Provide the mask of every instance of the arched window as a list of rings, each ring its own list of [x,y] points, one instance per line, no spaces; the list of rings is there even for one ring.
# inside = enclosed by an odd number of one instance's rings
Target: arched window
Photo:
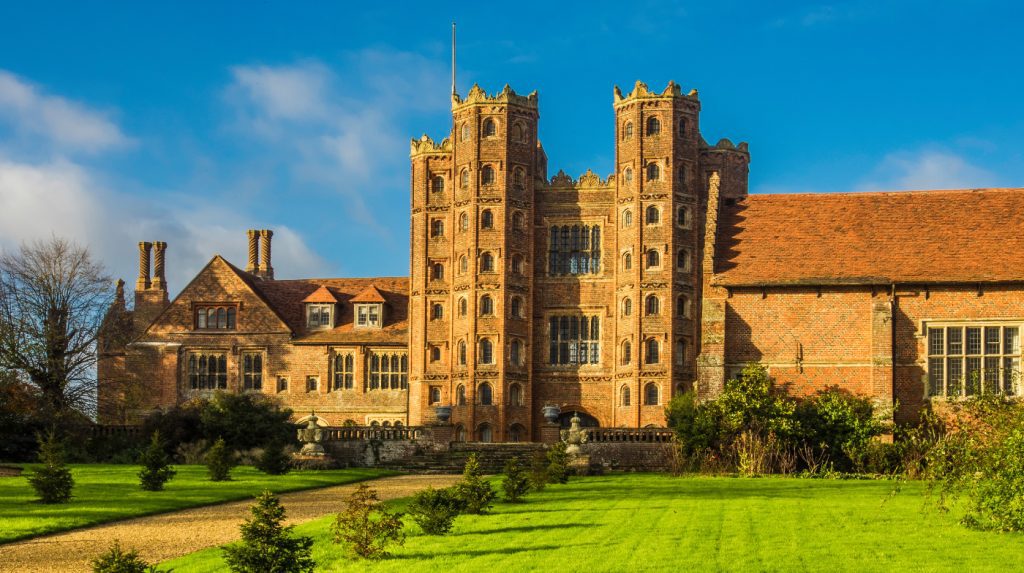
[[[631,363],[631,343],[627,340],[622,343],[621,362],[623,365],[627,365]]]
[[[654,205],[651,205],[646,208],[646,224],[651,225],[658,224],[660,221],[660,211],[658,207]]]
[[[493,396],[492,389],[489,383],[483,383],[478,386],[478,392],[479,404],[482,405],[488,406],[493,404]]]
[[[488,252],[486,252],[481,255],[480,260],[480,272],[494,272],[494,257]]]
[[[677,208],[677,216],[676,223],[678,226],[685,227],[688,225],[688,210],[685,206],[681,206]]]
[[[458,306],[458,312],[459,316],[465,316],[467,313],[467,299],[463,297],[459,299]]]
[[[622,304],[622,316],[631,316],[632,303],[631,299],[627,297],[623,299]]]
[[[444,312],[443,311],[443,305],[439,303],[434,303],[432,306],[432,319],[437,320],[443,319]]]
[[[520,123],[514,123],[512,129],[512,136],[514,141],[521,142],[525,140],[525,131],[523,125]]]
[[[456,405],[461,406],[466,405],[466,397],[465,386],[461,384],[457,386],[456,393]]]
[[[467,256],[463,255],[459,257],[459,274],[465,274],[468,270],[468,261]]]
[[[677,257],[676,264],[677,270],[682,271],[688,271],[690,266],[690,259],[688,250],[684,249],[680,249],[677,253]]]
[[[656,117],[648,117],[646,124],[646,135],[650,136],[652,135],[656,135],[660,133],[660,120]]]
[[[490,185],[494,183],[495,179],[495,173],[493,167],[489,166],[484,166],[481,170],[481,185]]]
[[[494,364],[493,348],[493,344],[489,339],[485,338],[480,340],[479,346],[480,350],[479,364]]]
[[[625,229],[632,225],[632,215],[631,210],[623,210],[622,219],[622,225]]]
[[[660,348],[657,340],[653,338],[646,340],[645,347],[645,364],[656,364],[660,362],[659,352]]]
[[[653,383],[649,383],[645,385],[644,392],[644,405],[651,406],[659,404],[659,390],[657,385]]]
[[[685,118],[679,117],[681,118],[677,118],[677,125],[678,137],[683,138],[686,136],[687,127],[687,123]]]
[[[463,169],[460,173],[460,187],[463,189],[467,189],[469,185],[469,173],[468,169]]]
[[[467,361],[467,356],[466,343],[464,340],[460,340],[457,347],[458,353],[458,361],[460,365],[466,365]]]
[[[631,405],[631,395],[630,390],[628,386],[622,386],[620,393],[620,400],[621,406],[625,406],[627,407]]]
[[[492,442],[492,429],[490,425],[485,423],[478,425],[477,432],[477,441],[484,443],[488,443]]]
[[[432,181],[431,186],[432,191],[437,192],[444,192],[444,178],[439,175],[433,177]]]
[[[525,186],[525,170],[521,167],[516,167],[513,173],[513,183],[516,188],[521,188]]]
[[[493,214],[489,209],[486,209],[481,212],[481,228],[486,229],[492,229],[494,225],[494,221]]]
[[[523,318],[522,298],[515,296],[511,298],[510,308],[511,316],[517,318]]]
[[[676,365],[684,365],[686,360],[686,344],[684,339],[680,339],[676,341],[675,348],[674,361]]]
[[[511,268],[511,272],[516,275],[523,275],[523,257],[520,255],[515,255],[512,257]]]
[[[657,316],[660,312],[660,300],[656,295],[652,294],[647,296],[645,304],[645,314],[648,316]]]
[[[470,127],[468,123],[463,123],[461,127],[461,141],[468,141],[470,138]]]
[[[457,424],[455,428],[455,438],[457,442],[467,442],[467,435],[465,427],[461,424]]]
[[[623,256],[623,270],[630,270],[631,268],[631,254],[626,252]]]
[[[647,262],[646,266],[648,269],[660,267],[660,255],[658,251],[654,249],[649,249],[646,256]]]
[[[521,364],[521,351],[522,343],[517,339],[512,341],[510,345],[510,349],[509,358],[510,364],[517,366]]]
[[[488,118],[483,121],[483,137],[492,137],[496,135],[496,122],[492,119]]]
[[[437,404],[441,402],[441,389],[438,387],[431,387],[429,391],[429,403],[433,404]]]
[[[632,138],[634,130],[633,123],[627,120],[623,128],[623,139],[628,140]]]
[[[383,428],[391,427],[391,422],[389,421],[385,421],[381,424]]]
[[[489,316],[493,315],[494,311],[493,299],[488,295],[483,295],[480,299],[480,316]]]
[[[660,168],[657,164],[652,162],[646,166],[646,181],[657,181],[660,177]]]
[[[444,280],[444,268],[443,264],[439,263],[434,263],[432,266],[432,280]]]
[[[686,318],[690,316],[689,305],[690,307],[689,297],[685,295],[681,295],[677,297],[676,306],[676,312],[677,316]]]
[[[509,388],[509,405],[514,406],[523,406],[523,398],[522,387],[517,383],[512,383]]]
[[[430,360],[435,363],[441,359],[441,351],[440,347],[436,346],[432,346],[430,350]]]
[[[633,179],[633,171],[629,166],[623,171],[624,182],[628,185],[632,183]]]
[[[431,237],[435,238],[439,238],[444,236],[444,221],[440,219],[436,219],[431,222]]]
[[[526,429],[519,423],[510,425],[508,439],[511,442],[520,442],[524,440],[526,436]]]
[[[460,214],[459,221],[459,226],[461,231],[467,231],[469,227],[469,218],[467,213],[464,212]]]
[[[512,216],[512,225],[514,229],[522,229],[524,225],[524,218],[521,212],[515,211]]]

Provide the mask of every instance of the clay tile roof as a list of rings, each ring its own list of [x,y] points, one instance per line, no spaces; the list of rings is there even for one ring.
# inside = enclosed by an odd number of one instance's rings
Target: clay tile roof
[[[971,283],[1024,281],[1024,189],[972,189],[968,190],[818,194],[753,195],[722,207],[716,243],[713,282],[723,286],[921,283]]]
[[[382,303],[386,301],[380,291],[372,284],[365,289],[350,300],[350,302],[357,303]]]
[[[321,285],[318,289],[301,301],[304,303],[338,303],[337,299],[326,286]]]

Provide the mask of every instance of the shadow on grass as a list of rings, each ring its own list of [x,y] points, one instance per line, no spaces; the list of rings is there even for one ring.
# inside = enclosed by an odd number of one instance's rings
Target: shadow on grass
[[[561,550],[571,547],[580,547],[590,545],[599,545],[596,543],[581,544],[539,545],[488,550],[475,550],[447,551],[436,553],[418,553],[394,554],[388,559],[400,560],[431,559],[441,557],[451,557],[455,556],[468,557],[479,557],[493,555],[513,555],[538,551],[550,551]]]
[[[490,529],[483,529],[476,531],[472,531],[453,534],[452,537],[468,536],[475,535],[486,535],[500,533],[527,532],[545,530],[563,530],[588,527],[594,525],[591,523],[562,523],[558,524],[538,525],[531,526],[509,527]]]

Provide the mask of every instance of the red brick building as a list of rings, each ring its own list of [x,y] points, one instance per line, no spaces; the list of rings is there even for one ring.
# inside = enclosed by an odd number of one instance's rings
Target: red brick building
[[[410,277],[278,280],[271,265],[271,231],[249,231],[249,263],[244,271],[217,256],[170,302],[164,277],[164,243],[142,243],[134,309],[115,303],[101,342],[100,379],[101,417],[106,421],[131,421],[151,410],[219,389],[273,394],[301,415],[313,408],[330,423],[425,425],[436,420],[436,406],[451,406],[457,437],[468,440],[511,441],[537,439],[543,405],[559,405],[563,413],[580,412],[587,423],[608,427],[663,425],[665,403],[675,394],[692,389],[708,397],[747,362],[759,362],[794,393],[809,394],[833,384],[897,408],[897,420],[911,419],[927,399],[981,392],[1020,392],[1020,331],[1024,316],[1024,193],[1022,189],[747,196],[747,144],[707,144],[700,132],[697,92],[683,93],[673,82],[660,94],[639,83],[628,96],[614,90],[616,172],[608,177],[547,175],[547,158],[537,137],[538,99],[506,89],[493,97],[475,86],[464,99],[453,96],[453,132],[438,144],[426,136],[412,141]]]

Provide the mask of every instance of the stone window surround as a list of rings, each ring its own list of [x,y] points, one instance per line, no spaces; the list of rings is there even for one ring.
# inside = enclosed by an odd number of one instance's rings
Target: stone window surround
[[[1024,319],[1002,319],[998,320],[924,320],[920,322],[920,330],[916,335],[920,340],[923,371],[923,398],[927,400],[959,400],[965,398],[970,375],[967,360],[972,357],[978,360],[978,393],[987,394],[985,386],[993,382],[986,379],[988,358],[998,360],[999,375],[995,382],[1003,394],[1009,388],[1014,396],[1024,395],[1021,365],[1024,360],[1024,350],[1021,338],[1024,334]],[[962,377],[959,382],[959,395],[949,396],[948,391],[949,382],[949,360],[952,356],[959,364]],[[986,334],[987,328],[997,328],[999,333],[998,352],[988,353]],[[967,328],[980,328],[979,352],[969,352]],[[942,352],[932,352],[930,334],[933,329],[942,329]],[[960,330],[960,352],[951,352],[949,333],[950,329]],[[932,375],[935,370],[941,373],[943,393],[934,393]],[[1016,328],[1016,348],[1008,348],[1007,330]],[[1008,359],[1011,370],[1010,378],[1005,377]],[[933,361],[943,361],[937,369]]]

